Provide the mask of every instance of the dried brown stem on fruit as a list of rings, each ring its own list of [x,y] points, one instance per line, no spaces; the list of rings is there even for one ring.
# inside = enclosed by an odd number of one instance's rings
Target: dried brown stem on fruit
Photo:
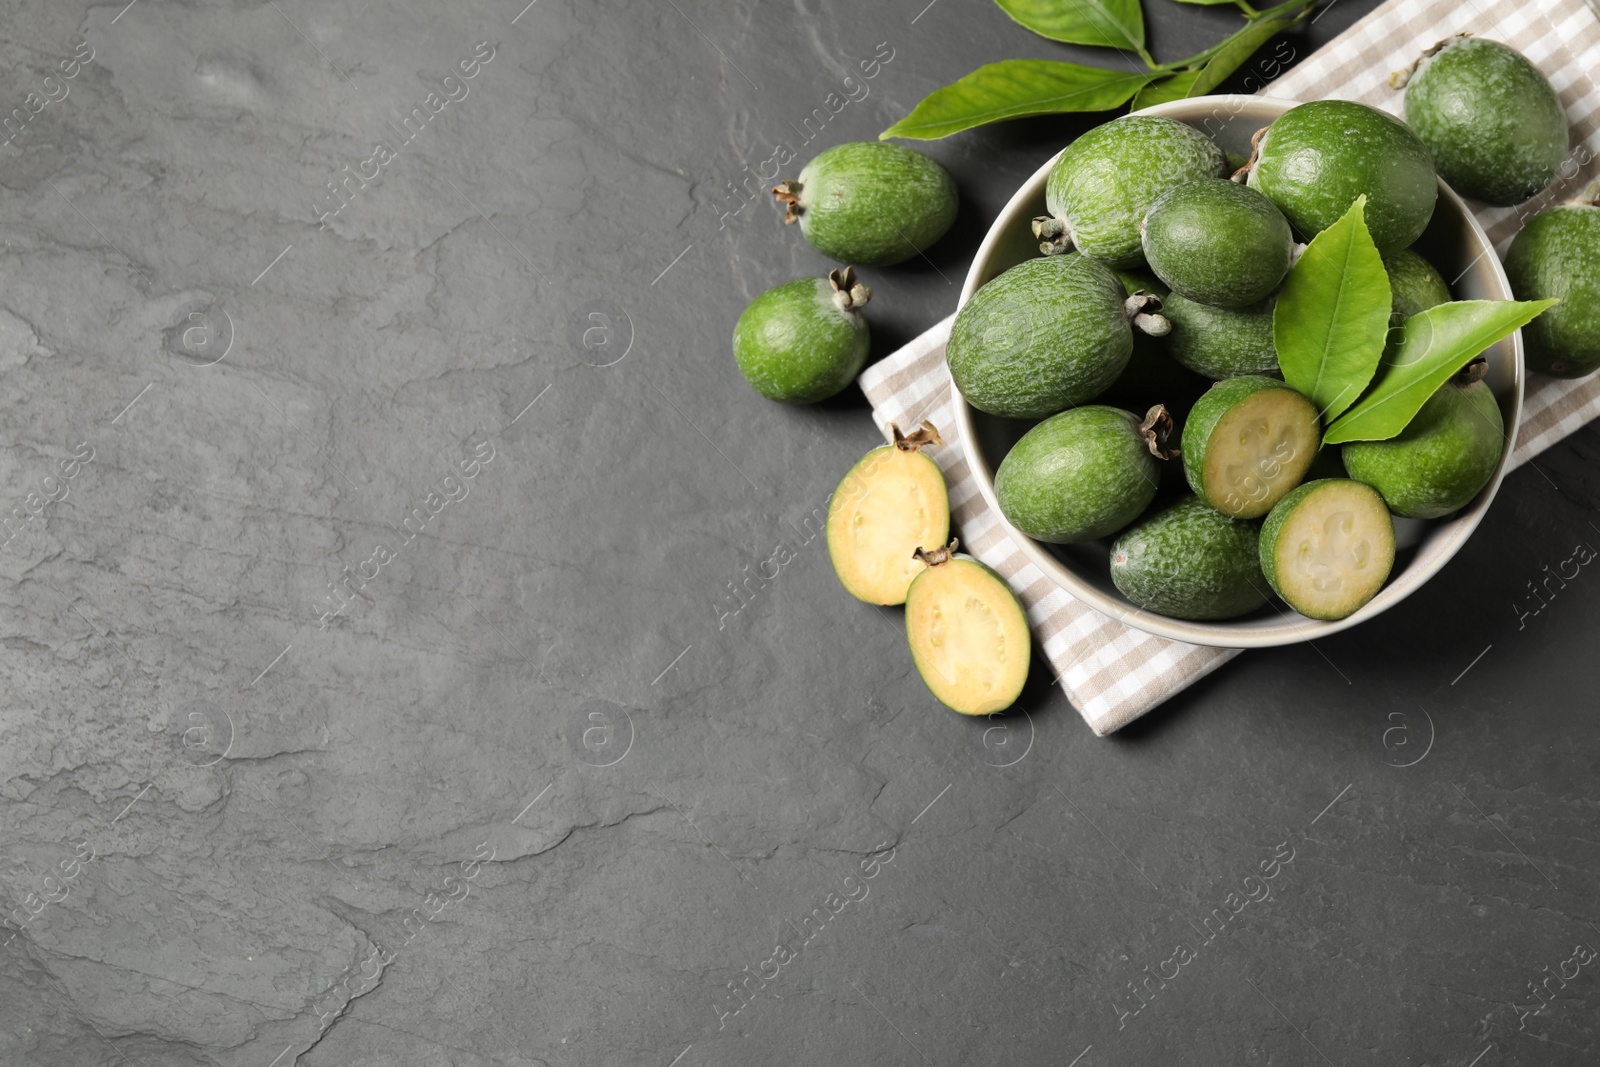
[[[1166,336],[1171,330],[1171,322],[1161,314],[1162,304],[1160,297],[1142,290],[1137,290],[1126,298],[1123,305],[1124,313],[1130,320],[1133,326],[1149,336]]]
[[[828,279],[833,289],[833,302],[843,312],[857,312],[871,300],[872,290],[867,286],[857,281],[852,267],[831,270]]]
[[[889,427],[895,447],[901,451],[916,452],[927,445],[940,445],[944,443],[936,428],[930,421],[925,419],[921,422],[920,427],[908,435],[903,435],[896,424],[890,422]]]
[[[1033,218],[1031,228],[1034,236],[1040,240],[1040,252],[1045,255],[1065,254],[1073,249],[1073,235],[1065,222],[1052,216],[1041,216]]]
[[[1452,378],[1453,383],[1459,386],[1466,386],[1482,380],[1486,375],[1488,368],[1488,363],[1485,357],[1479,356],[1469,363]]]
[[[1245,184],[1249,175],[1253,170],[1258,162],[1260,149],[1260,142],[1271,126],[1259,128],[1252,136],[1251,143],[1251,153],[1245,164],[1230,176],[1229,180],[1236,184]]]
[[[1413,77],[1423,60],[1431,57],[1452,41],[1459,38],[1472,36],[1471,31],[1464,31],[1436,43],[1424,51],[1407,67],[1393,73],[1389,76],[1388,83],[1392,89],[1399,90],[1405,88],[1409,81]]]
[[[1176,458],[1182,453],[1178,447],[1168,447],[1167,443],[1175,428],[1175,422],[1164,405],[1159,404],[1149,409],[1143,421],[1138,428],[1139,432],[1145,439],[1150,453],[1160,459],[1166,460]]]
[[[920,547],[913,553],[913,557],[930,567],[938,566],[949,561],[957,551],[959,544],[959,539],[953,538],[948,545],[934,549],[930,552]]]
[[[783,180],[773,187],[772,191],[777,201],[786,205],[784,221],[786,225],[791,224],[798,220],[800,212],[799,203],[799,197],[802,187],[798,181],[790,180]]]

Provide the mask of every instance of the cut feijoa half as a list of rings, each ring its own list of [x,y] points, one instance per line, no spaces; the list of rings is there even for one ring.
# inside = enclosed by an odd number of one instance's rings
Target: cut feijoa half
[[[1241,376],[1220,381],[1197,401],[1185,423],[1181,442],[1185,472],[1190,487],[1204,502],[1227,516],[1247,519],[1262,516],[1300,481],[1316,456],[1320,441],[1320,420],[1312,402],[1280,380],[1258,376]]]
[[[1393,566],[1395,550],[1393,523],[1383,498],[1371,487],[1353,480],[1330,478],[1299,485],[1275,505],[1264,522],[1259,541],[1259,561],[1264,576],[1274,592],[1292,608],[1308,618],[1331,621],[1345,618],[1369,602],[1380,591]]]
[[[919,429],[905,436],[891,423],[892,444],[872,449],[845,474],[830,500],[826,526],[826,540],[833,568],[847,592],[863,602],[880,605],[903,605],[911,582],[925,567],[913,554],[923,545],[942,544],[948,539],[950,519],[947,489],[939,466],[920,451],[926,445],[943,443],[931,423],[925,421]]]
[[[1121,534],[1111,549],[1110,574],[1118,590],[1140,608],[1171,617],[1194,620],[1222,620],[1249,614],[1267,601],[1267,587],[1260,572],[1257,524],[1228,518],[1193,496],[1189,496]]]
[[[956,553],[954,540],[948,546],[916,553],[927,566],[912,582],[905,601],[906,632],[913,659],[924,682],[935,697],[952,710],[969,715],[986,715],[1005,710],[1016,701],[1028,676],[1031,658],[1031,639],[1025,611],[1005,581],[977,560]]]

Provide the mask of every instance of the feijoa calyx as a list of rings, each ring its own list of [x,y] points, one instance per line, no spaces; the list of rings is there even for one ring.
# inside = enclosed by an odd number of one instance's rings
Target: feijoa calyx
[[[905,630],[914,662],[929,691],[944,705],[965,715],[986,715],[1005,710],[1017,700],[1027,679],[1031,658],[1031,638],[1025,611],[1005,581],[977,560],[956,553],[957,542],[916,553],[926,566],[911,583],[905,602]]]
[[[1198,129],[1170,119],[1142,116],[1124,116],[1087,131],[1063,151],[1047,177],[1046,204],[1049,215],[1034,220],[1034,231],[1047,255],[1074,249],[1116,267],[1136,266],[1144,259],[1138,227],[1155,200],[1173,186],[1200,179],[1222,177],[1227,165],[1222,151]]]
[[[1382,252],[1408,247],[1425,231],[1437,200],[1437,178],[1428,149],[1404,122],[1372,107],[1344,100],[1321,100],[1298,105],[1281,115],[1257,137],[1256,154],[1248,169],[1247,184],[1272,200],[1306,241],[1343,217],[1358,196],[1366,195],[1365,221],[1372,238]]]
[[[1257,524],[1229,518],[1190,495],[1121,534],[1111,549],[1110,574],[1118,591],[1140,608],[1175,618],[1195,620],[1221,620],[1248,614],[1267,602],[1267,586],[1260,569]]]
[[[1269,199],[1251,188],[1222,179],[1204,179],[1176,185],[1157,198],[1141,224],[1142,248],[1148,266],[1174,293],[1203,304],[1229,309],[1258,303],[1274,292],[1289,269],[1293,240],[1287,220]]]
[[[1106,536],[1123,528],[1140,515],[1155,496],[1160,481],[1159,462],[1177,454],[1166,445],[1173,423],[1164,406],[1153,407],[1144,417],[1110,406],[1090,405],[1061,412],[1036,425],[1014,445],[1000,465],[994,484],[1000,509],[1010,523],[1029,537],[1052,543],[1074,543]]]
[[[1307,398],[1280,380],[1259,376],[1241,376],[1218,382],[1193,406],[1184,425],[1182,448],[1185,473],[1191,489],[1209,506],[1233,518],[1255,518],[1267,513],[1273,505],[1299,483],[1316,456],[1320,442],[1319,414]]]
[[[1546,77],[1518,51],[1493,40],[1462,35],[1434,44],[1411,69],[1391,76],[1391,85],[1405,88],[1404,109],[1407,122],[1430,151],[1438,172],[1458,193],[1495,205],[1517,205],[1545,188],[1556,176],[1568,149],[1569,131],[1565,110]]]
[[[826,279],[800,279],[771,288],[756,298],[739,317],[733,337],[733,351],[738,366],[749,384],[766,398],[787,403],[808,404],[830,397],[849,386],[863,367],[870,347],[870,332],[859,310],[871,299],[871,289],[857,281],[851,268],[832,271]]]
[[[925,446],[943,443],[933,425],[926,421],[908,436],[890,423],[892,443],[870,450],[843,477],[830,499],[826,525],[826,543],[835,572],[848,593],[869,604],[888,605],[904,604],[910,584],[924,566],[913,554],[923,545],[944,544],[949,535],[950,516],[947,489],[940,467],[921,451]]]
[[[947,231],[957,215],[958,197],[954,181],[941,165],[916,151],[897,145],[876,141],[843,143],[822,151],[802,169],[797,179],[780,182],[772,192],[786,206],[785,223],[799,222],[804,236],[818,251],[841,262],[886,265],[907,260],[933,243]]]
[[[1581,378],[1600,368],[1600,184],[1595,184],[1579,199],[1551,208],[1536,216],[1514,239],[1503,264],[1518,300],[1554,298],[1562,300],[1521,329],[1528,367],[1562,378]]]
[[[1380,591],[1393,566],[1395,550],[1393,523],[1383,498],[1368,485],[1349,479],[1330,478],[1304,483],[1279,500],[1263,523],[1259,540],[1259,563],[1267,583],[1290,607],[1311,619],[1341,620],[1365,605]]]

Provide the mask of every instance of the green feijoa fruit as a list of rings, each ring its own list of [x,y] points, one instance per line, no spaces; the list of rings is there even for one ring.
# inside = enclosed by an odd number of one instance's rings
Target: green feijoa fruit
[[[932,424],[927,422],[907,436],[891,423],[892,444],[872,449],[846,473],[831,497],[826,523],[826,541],[833,568],[846,590],[861,601],[881,605],[904,604],[909,585],[925,565],[913,555],[921,546],[944,544],[949,536],[950,515],[947,490],[940,467],[920,451],[926,445],[943,443]]]
[[[1205,179],[1174,186],[1155,200],[1141,225],[1142,247],[1148,267],[1177,295],[1215,307],[1235,308],[1257,303],[1273,293],[1289,269],[1293,240],[1288,222],[1273,203],[1256,190],[1222,179]]]
[[[1444,384],[1432,395],[1400,434],[1386,441],[1349,442],[1342,446],[1342,457],[1350,477],[1370,485],[1380,493],[1394,515],[1427,520],[1448,515],[1469,503],[1491,480],[1504,448],[1504,425],[1497,400],[1484,382],[1471,380],[1483,364],[1473,364],[1461,375]]]
[[[863,367],[870,347],[869,329],[860,312],[871,296],[870,288],[857,282],[850,268],[832,271],[827,279],[800,279],[771,288],[756,298],[739,317],[733,337],[733,352],[741,372],[753,388],[767,398],[787,403],[808,404],[833,396],[849,386]]]
[[[1185,472],[1189,485],[1201,499],[1221,513],[1237,518],[1258,518],[1300,482],[1316,456],[1321,436],[1318,412],[1307,398],[1278,379],[1256,376],[1241,376],[1218,382],[1194,405],[1183,428],[1182,447]]]
[[[916,151],[897,145],[875,141],[845,143],[822,151],[803,168],[796,180],[779,182],[773,192],[786,207],[785,223],[800,222],[803,235],[818,251],[842,262],[883,265],[905,261],[933,243],[947,231],[957,215],[958,197],[954,182],[944,167]]]
[[[1554,179],[1568,150],[1569,130],[1565,110],[1546,77],[1518,51],[1496,41],[1459,35],[1441,42],[1425,52],[1413,71],[1397,72],[1390,84],[1406,88],[1404,106],[1406,120],[1431,153],[1440,176],[1459,193],[1497,206],[1517,205],[1542,190]]]
[[[931,693],[951,710],[970,715],[986,715],[1005,710],[1015,702],[1027,679],[1031,658],[1031,637],[1025,611],[1005,581],[977,560],[955,553],[955,541],[948,546],[916,553],[926,566],[912,582],[905,601],[905,628],[914,663]]]
[[[1347,479],[1332,478],[1303,483],[1278,502],[1264,520],[1259,539],[1259,560],[1262,572],[1274,592],[1296,611],[1311,619],[1335,620],[1347,617],[1371,600],[1383,586],[1393,566],[1395,550],[1393,523],[1383,498],[1367,484]]]
[[[1171,324],[1171,331],[1163,340],[1173,359],[1185,368],[1211,379],[1218,380],[1246,375],[1277,375],[1279,371],[1272,321],[1275,297],[1244,308],[1221,308],[1201,303],[1173,294],[1163,301],[1162,314]]]
[[[1428,261],[1410,249],[1402,249],[1385,254],[1383,260],[1391,284],[1392,302],[1392,322],[1398,325],[1411,316],[1438,305],[1453,300],[1449,288],[1442,276]]]
[[[1191,495],[1124,532],[1111,547],[1111,578],[1121,594],[1141,608],[1163,615],[1190,620],[1222,620],[1247,614],[1266,604],[1268,588],[1260,569],[1257,524],[1228,518]]]
[[[1122,283],[1107,267],[1084,256],[1072,254],[1023,261],[982,286],[957,314],[946,349],[947,362],[954,382],[971,406],[991,414],[1017,418],[1041,418],[1094,399],[1116,380],[1128,362],[1133,343]]]
[[[1092,405],[1064,411],[1037,424],[1010,449],[995,475],[995,491],[1002,513],[1016,529],[1040,541],[1066,544],[1101,538],[1122,529],[1140,515],[1155,496],[1159,483],[1159,461],[1176,455],[1165,446],[1173,424],[1164,407],[1157,405],[1143,418],[1112,406]]]
[[[1046,205],[1050,215],[1034,220],[1034,231],[1047,255],[1072,249],[1119,267],[1137,266],[1143,259],[1138,226],[1153,202],[1169,188],[1190,181],[1223,176],[1226,164],[1222,151],[1203,133],[1183,123],[1164,118],[1124,116],[1090,130],[1066,148],[1051,169],[1046,185]]]
[[[1257,156],[1247,183],[1270,198],[1307,241],[1344,216],[1358,196],[1366,194],[1365,222],[1380,251],[1408,247],[1422,234],[1431,219],[1437,196],[1437,179],[1428,149],[1403,122],[1377,109],[1349,101],[1326,100],[1297,105],[1275,120],[1259,138]]]
[[[1581,378],[1600,368],[1600,198],[1600,190],[1592,186],[1585,199],[1558,205],[1538,215],[1515,237],[1503,264],[1518,300],[1558,298],[1562,301],[1522,328],[1528,367],[1560,378]]]
[[[1102,395],[1102,399],[1124,405],[1136,410],[1145,410],[1157,402],[1167,404],[1170,413],[1177,404],[1185,410],[1209,385],[1208,381],[1176,362],[1169,353],[1165,337],[1155,337],[1136,327],[1133,331],[1133,348],[1127,365],[1117,379]],[[1165,286],[1154,276],[1141,271],[1116,271],[1128,296],[1152,297],[1164,303],[1169,294]],[[1164,317],[1164,312],[1154,312],[1151,317]]]

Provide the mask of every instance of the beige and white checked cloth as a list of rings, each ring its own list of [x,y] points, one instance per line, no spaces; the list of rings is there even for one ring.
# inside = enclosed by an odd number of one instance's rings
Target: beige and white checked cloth
[[[947,444],[930,452],[945,470],[955,520],[965,548],[1006,578],[1027,608],[1033,631],[1072,703],[1098,736],[1114,732],[1234,657],[1240,651],[1196,646],[1151,636],[1091,610],[1058,588],[1014,546],[979,493],[956,428],[944,351],[952,320],[948,318],[866,371],[860,380],[880,426],[892,422],[911,427],[926,417],[938,426]],[[1304,100],[1334,97],[1360,101],[1399,114],[1403,95],[1387,87],[1388,74],[1410,64],[1423,49],[1462,30],[1516,47],[1546,74],[1565,105],[1573,133],[1572,177],[1518,210],[1480,207],[1476,214],[1502,253],[1524,219],[1572,194],[1600,170],[1600,90],[1591,72],[1600,72],[1600,21],[1583,0],[1390,0],[1264,90],[1268,95]],[[1600,414],[1600,375],[1576,382],[1530,376],[1513,466],[1528,460]]]

